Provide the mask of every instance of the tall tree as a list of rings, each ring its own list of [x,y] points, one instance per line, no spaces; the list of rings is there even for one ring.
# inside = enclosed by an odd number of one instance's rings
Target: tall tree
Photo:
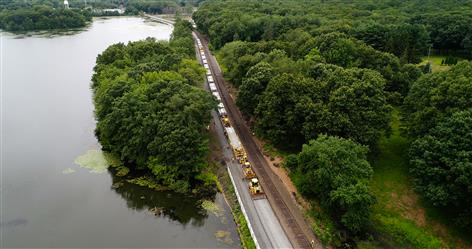
[[[429,74],[424,75],[414,84],[405,100],[405,117],[409,134],[416,136],[422,136],[428,133],[429,130],[437,125],[443,119],[449,117],[452,113],[472,107],[472,62],[463,61],[455,65],[448,71]]]
[[[236,103],[242,112],[248,115],[252,116],[259,102],[260,96],[264,91],[266,87],[269,82],[274,76],[274,72],[271,65],[265,62],[261,62],[250,68],[245,77],[239,89],[237,98]]]
[[[411,172],[415,178],[415,184],[418,190],[423,194],[425,198],[436,206],[452,208],[456,214],[456,220],[460,225],[471,228],[472,222],[472,126],[472,108],[467,110],[454,113],[451,117],[441,122],[426,135],[414,141],[411,146],[409,153],[412,167]]]
[[[369,189],[369,182],[374,172],[366,159],[367,148],[349,140],[322,135],[315,140],[311,140],[308,144],[303,145],[302,151],[297,155],[293,155],[287,158],[285,166],[289,168],[297,188],[303,195],[320,200],[322,204],[336,219],[341,224],[353,233],[357,233],[365,229],[369,219],[370,207],[374,204],[375,200]]]

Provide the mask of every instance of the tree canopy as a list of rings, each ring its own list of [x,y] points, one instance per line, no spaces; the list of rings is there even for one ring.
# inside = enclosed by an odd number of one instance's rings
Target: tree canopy
[[[419,58],[428,48],[428,43],[432,42],[433,48],[445,50],[466,50],[470,56],[470,22],[472,5],[470,1],[439,0],[427,1],[412,0],[404,1],[376,1],[372,0],[354,1],[297,1],[293,0],[287,1],[278,0],[264,1],[220,1],[210,0],[204,2],[193,16],[200,30],[210,36],[213,47],[220,48],[227,43],[237,40],[246,41],[272,40],[284,35],[291,29],[301,28],[313,35],[334,32],[339,32],[351,35],[382,51],[393,53],[406,62],[414,63],[418,62]]]
[[[186,28],[189,24],[185,21],[178,21],[170,42],[159,42],[149,38],[145,40],[124,44],[120,43],[111,46],[98,56],[92,86],[96,111],[97,125],[96,134],[104,149],[120,156],[123,161],[137,169],[146,169],[153,174],[158,182],[175,190],[186,191],[198,181],[198,177],[205,165],[204,158],[208,150],[208,141],[205,130],[211,119],[210,112],[217,105],[211,94],[196,86],[203,82],[204,71],[195,60],[190,59],[186,46],[174,41],[181,39],[191,39],[191,30]]]
[[[415,183],[418,190],[422,193],[425,198],[436,206],[447,207],[453,210],[457,223],[465,227],[472,225],[472,143],[472,108],[452,114],[452,116],[439,123],[426,135],[419,138],[412,143],[410,150],[411,167],[411,172],[415,178]]]
[[[448,117],[454,112],[463,110],[472,107],[472,62],[463,61],[455,65],[448,71],[424,75],[418,81],[413,84],[409,93],[405,100],[405,104],[404,108],[408,131],[413,136],[422,136],[428,133],[429,130],[437,125],[437,123]]]
[[[257,117],[256,124],[256,131],[264,137],[276,144],[300,145],[314,138],[323,133],[330,134],[352,139],[366,145],[374,145],[379,137],[381,132],[388,129],[390,108],[387,104],[383,89],[385,83],[382,77],[374,71],[363,69],[345,69],[334,66],[327,66],[319,64],[312,70],[317,70],[315,78],[311,78],[299,75],[283,74],[272,78],[261,97],[255,113]]]
[[[75,28],[84,27],[91,19],[91,14],[87,11],[64,9],[56,9],[46,6],[37,6],[33,8],[5,9],[0,11],[0,28],[9,31],[20,31],[41,30],[56,29]]]
[[[375,203],[375,199],[369,189],[369,181],[372,176],[373,171],[368,161],[366,160],[367,148],[349,140],[323,135],[317,138],[304,145],[301,152],[297,155],[292,155],[286,159],[286,166],[290,171],[293,176],[294,182],[301,194],[311,198],[316,197],[327,210],[349,231],[353,233],[357,233],[363,231],[368,223],[371,205]]]

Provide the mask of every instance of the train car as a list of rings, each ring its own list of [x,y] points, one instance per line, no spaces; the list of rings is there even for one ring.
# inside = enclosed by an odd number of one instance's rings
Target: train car
[[[227,116],[227,113],[225,108],[218,108],[218,112],[221,118],[222,117]]]
[[[206,69],[210,69],[209,68],[208,64],[204,64],[204,66]]]
[[[208,76],[207,77],[209,83],[213,83],[214,81],[213,76],[210,75]]]
[[[211,93],[216,97],[216,98],[220,103],[221,101],[221,97],[217,91],[215,92],[215,91]]]
[[[213,83],[209,83],[209,87],[212,92],[217,92],[217,89],[215,84]]]
[[[201,56],[202,60],[206,60],[206,56],[204,54]]]
[[[202,62],[207,64],[208,63],[206,59],[202,59]]]
[[[228,137],[229,142],[232,148],[234,153],[236,154],[237,151],[240,151],[244,150],[238,136],[237,135],[233,127],[225,127],[226,132]]]
[[[207,68],[206,74],[207,76],[211,76],[212,75],[210,70],[208,69]]]

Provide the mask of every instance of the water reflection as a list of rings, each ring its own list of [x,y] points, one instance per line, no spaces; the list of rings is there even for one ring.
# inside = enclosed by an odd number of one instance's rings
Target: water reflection
[[[108,171],[112,177],[112,184],[111,188],[125,200],[128,208],[139,211],[146,210],[157,218],[168,218],[179,222],[184,225],[190,224],[199,227],[203,226],[208,215],[206,210],[201,207],[201,200],[192,196],[177,193],[170,191],[157,191],[141,186],[134,184],[128,183],[126,177],[119,177],[115,175],[114,169],[110,168]]]

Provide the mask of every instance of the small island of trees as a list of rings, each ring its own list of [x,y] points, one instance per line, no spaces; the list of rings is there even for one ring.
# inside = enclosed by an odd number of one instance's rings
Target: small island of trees
[[[7,9],[0,11],[0,29],[8,31],[21,31],[44,30],[56,29],[77,28],[84,27],[91,19],[91,14],[87,11],[67,9],[57,9],[47,6],[36,6],[31,8],[27,8]]]

